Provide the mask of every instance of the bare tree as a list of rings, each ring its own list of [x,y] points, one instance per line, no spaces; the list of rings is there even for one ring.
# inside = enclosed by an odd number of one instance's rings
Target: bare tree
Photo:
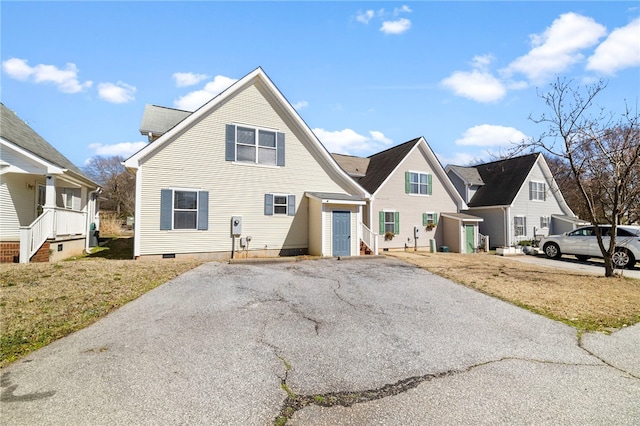
[[[105,157],[99,156],[92,158],[84,170],[87,175],[102,186],[105,200],[101,202],[101,208],[115,212],[118,217],[121,217],[134,214],[135,206],[135,178],[131,173],[127,172],[122,164],[123,158],[120,156]]]
[[[572,182],[576,190],[575,197],[580,206],[577,210],[595,225],[606,223],[611,224],[611,237],[607,248],[604,244],[600,227],[595,227],[598,244],[605,262],[605,276],[612,276],[617,259],[630,255],[623,250],[616,250],[616,226],[624,221],[637,220],[640,191],[639,172],[640,162],[639,117],[637,112],[626,106],[624,112],[617,117],[596,105],[595,99],[607,86],[603,80],[588,86],[574,86],[571,80],[557,78],[549,92],[540,94],[550,112],[537,118],[529,117],[534,123],[547,125],[548,129],[536,140],[522,143],[519,149],[540,149],[558,158],[565,167],[566,178]]]

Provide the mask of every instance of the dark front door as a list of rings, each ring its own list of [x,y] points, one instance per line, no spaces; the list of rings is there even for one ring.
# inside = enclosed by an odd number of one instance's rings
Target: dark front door
[[[334,211],[332,221],[332,238],[333,242],[332,247],[333,247],[332,254],[334,256],[348,256],[351,254],[350,249],[350,225],[351,223],[349,211]]]

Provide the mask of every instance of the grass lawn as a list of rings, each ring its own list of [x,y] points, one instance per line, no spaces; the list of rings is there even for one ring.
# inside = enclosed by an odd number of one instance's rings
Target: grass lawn
[[[202,261],[190,260],[137,261],[131,260],[133,252],[133,238],[114,238],[91,255],[73,260],[53,263],[2,264],[0,275],[0,323],[2,327],[0,338],[0,367],[75,331],[88,326],[112,311],[163,283],[199,265]]]
[[[483,254],[431,253],[420,252],[390,252],[389,255],[399,258],[451,280],[572,326],[579,330],[590,331],[609,331],[640,322],[640,280],[631,278],[607,277],[534,265],[495,255]]]
[[[112,311],[163,283],[201,264],[198,260],[131,261],[133,238],[114,238],[91,255],[63,262],[32,264],[3,264],[0,273],[0,322],[2,329],[0,340],[0,368],[17,359],[70,333],[90,325]],[[525,264],[494,255],[415,252],[389,252],[390,256],[397,257],[459,283],[586,331],[607,331],[640,322],[640,280],[627,278],[606,278]]]

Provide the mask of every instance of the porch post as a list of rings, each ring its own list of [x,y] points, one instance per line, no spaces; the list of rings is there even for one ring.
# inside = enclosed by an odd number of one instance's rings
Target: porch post
[[[20,244],[19,263],[29,263],[30,258],[29,257],[30,248],[31,244],[31,233],[32,231],[30,227],[26,226],[20,226]]]
[[[52,221],[52,226],[49,227],[50,233],[48,238],[56,238],[56,217],[55,213],[56,201],[56,189],[55,187],[56,179],[55,175],[47,175],[46,178],[45,203],[43,210],[45,211],[49,209],[53,211],[50,219],[48,219]]]

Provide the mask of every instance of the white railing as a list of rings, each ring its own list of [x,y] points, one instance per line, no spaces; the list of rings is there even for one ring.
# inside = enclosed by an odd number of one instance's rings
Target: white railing
[[[20,227],[20,263],[28,263],[31,258],[38,250],[47,239],[52,239],[62,235],[66,236],[71,235],[84,235],[86,232],[86,213],[59,208],[45,208],[42,214],[35,219],[29,226]]]
[[[59,208],[55,208],[55,214],[54,227],[56,235],[84,235],[86,231],[86,213],[77,211]]]
[[[378,235],[372,231],[363,223],[361,223],[362,233],[362,239],[365,244],[371,249],[374,255],[378,255]]]

